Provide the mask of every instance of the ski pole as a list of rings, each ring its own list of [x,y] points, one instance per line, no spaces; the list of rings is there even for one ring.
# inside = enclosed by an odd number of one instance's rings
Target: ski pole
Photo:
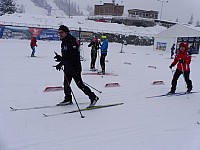
[[[64,68],[60,68],[62,69],[64,74],[64,78],[66,79],[68,87],[69,86],[70,87],[72,95],[74,99],[77,106],[79,113],[80,111],[81,118],[85,118],[85,116],[83,116],[80,108],[78,104],[74,94],[70,86],[66,75],[63,69]]]
[[[173,75],[173,71],[171,67],[172,77]]]
[[[98,90],[92,86],[84,82],[83,83],[95,90],[101,94],[103,92],[99,90]]]

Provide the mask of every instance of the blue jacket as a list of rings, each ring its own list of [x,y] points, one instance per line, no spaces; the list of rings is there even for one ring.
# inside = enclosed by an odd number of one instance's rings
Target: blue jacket
[[[101,49],[100,47],[101,51],[101,54],[107,54],[108,46],[108,41],[109,40],[105,39],[102,44]]]

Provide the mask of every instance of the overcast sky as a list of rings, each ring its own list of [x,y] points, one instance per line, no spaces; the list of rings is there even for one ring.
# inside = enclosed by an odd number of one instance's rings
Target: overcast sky
[[[193,14],[194,20],[194,25],[198,19],[200,22],[200,0],[167,0],[170,2],[166,3],[163,3],[163,8],[162,19],[166,20],[170,20],[175,21],[178,17],[179,22],[183,23],[187,23],[189,20],[192,14]],[[130,9],[139,8],[137,9],[154,10],[161,11],[161,5],[162,3],[157,0],[116,0],[116,3],[121,4],[123,4],[125,7],[125,13],[128,14],[127,10]],[[108,2],[112,2],[112,0],[70,0],[77,2],[77,4],[81,5],[85,5],[89,4],[92,5],[96,4],[100,4],[100,1],[102,1],[102,3]]]

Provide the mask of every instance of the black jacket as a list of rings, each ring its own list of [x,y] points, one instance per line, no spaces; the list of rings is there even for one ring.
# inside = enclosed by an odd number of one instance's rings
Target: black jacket
[[[97,51],[99,48],[100,43],[98,42],[96,42],[92,41],[88,46],[88,47],[92,47],[91,51],[92,50],[93,51]]]
[[[72,73],[77,72],[81,72],[82,68],[81,70],[80,52],[78,48],[78,44],[76,40],[76,38],[69,34],[63,39],[62,38],[61,49],[62,57],[63,59],[62,63],[64,66],[64,71],[66,72],[70,72]]]

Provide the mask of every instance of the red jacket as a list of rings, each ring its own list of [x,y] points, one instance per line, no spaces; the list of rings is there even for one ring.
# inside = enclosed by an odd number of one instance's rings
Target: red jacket
[[[181,51],[179,48],[177,55],[175,57],[173,62],[172,63],[172,64],[174,67],[177,63],[177,69],[181,71],[190,71],[191,56],[189,55],[188,54],[188,44],[186,43],[182,44],[185,46],[185,51]],[[180,63],[179,61],[181,58],[184,62],[185,63]]]
[[[36,38],[34,36],[31,40],[30,46],[32,47],[33,46],[37,46],[36,42],[37,42]]]

